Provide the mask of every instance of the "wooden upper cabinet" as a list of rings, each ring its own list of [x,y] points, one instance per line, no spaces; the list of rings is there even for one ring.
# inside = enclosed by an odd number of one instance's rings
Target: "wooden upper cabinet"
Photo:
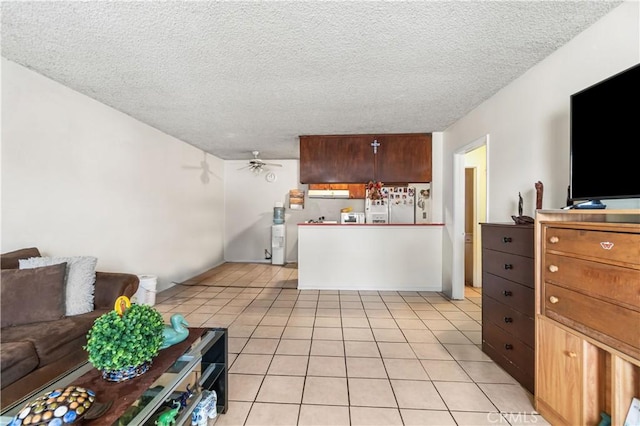
[[[418,183],[431,181],[431,134],[424,133],[420,134],[386,134],[307,136],[300,136],[300,183],[365,183],[371,180],[381,181],[386,184],[391,183]],[[377,154],[374,154],[374,141],[377,146]]]
[[[432,144],[431,134],[395,134],[391,135],[377,135],[377,140],[380,145],[376,157],[376,180],[386,184],[397,183],[414,183],[431,182],[432,176],[432,156],[431,152]]]
[[[336,135],[328,136],[300,136],[300,183],[364,183],[374,178],[374,161],[373,150],[370,144],[372,140],[369,136],[348,135],[342,136]]]

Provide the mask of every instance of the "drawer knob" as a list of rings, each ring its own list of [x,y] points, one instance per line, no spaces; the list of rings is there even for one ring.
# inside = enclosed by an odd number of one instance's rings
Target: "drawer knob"
[[[553,265],[549,265],[548,270],[553,273],[558,271],[558,267],[559,266],[551,264]]]
[[[504,322],[507,323],[512,323],[513,321],[514,320],[510,317],[504,317]]]
[[[507,270],[513,269],[513,265],[511,264],[504,264],[504,269]]]
[[[505,290],[501,293],[505,296],[512,296],[512,292],[508,290]]]
[[[503,243],[508,243],[512,242],[512,238],[510,237],[503,237],[502,239]]]
[[[577,356],[576,352],[570,351],[568,351],[567,354],[568,357],[572,358],[576,358]]]
[[[552,244],[555,244],[559,242],[559,238],[557,236],[553,236],[549,238],[549,242]]]
[[[559,302],[559,299],[558,298],[554,296],[550,296],[549,299],[549,301],[553,304],[555,304]]]
[[[513,349],[513,345],[509,344],[505,344],[504,347],[507,350],[511,350]]]

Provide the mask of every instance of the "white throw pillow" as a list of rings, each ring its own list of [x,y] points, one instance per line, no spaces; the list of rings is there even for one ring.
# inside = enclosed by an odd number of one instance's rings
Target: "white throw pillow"
[[[65,262],[67,263],[65,279],[66,283],[66,316],[72,316],[94,311],[94,292],[95,286],[97,258],[89,256],[76,256],[74,257],[34,257],[26,259],[19,259],[19,265],[20,269],[27,269],[58,264]]]

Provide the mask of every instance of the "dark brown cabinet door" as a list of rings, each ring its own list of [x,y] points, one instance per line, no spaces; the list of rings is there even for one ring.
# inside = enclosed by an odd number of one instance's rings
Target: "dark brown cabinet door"
[[[300,136],[300,183],[361,183],[374,179],[374,157],[372,145],[373,138],[368,135],[325,135],[321,136]]]
[[[300,183],[365,183],[371,180],[381,181],[386,184],[397,183],[412,183],[431,182],[432,173],[431,134],[384,134],[309,136],[300,136]],[[374,155],[374,144],[378,146]]]
[[[412,183],[431,182],[432,176],[432,159],[431,148],[432,143],[431,134],[390,134],[376,136],[379,145],[376,157],[376,180],[381,181],[386,184],[395,183]]]

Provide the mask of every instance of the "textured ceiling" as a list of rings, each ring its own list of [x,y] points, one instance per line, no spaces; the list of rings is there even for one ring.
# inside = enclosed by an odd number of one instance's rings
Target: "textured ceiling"
[[[249,159],[253,150],[259,150],[262,159],[298,159],[298,135],[305,134],[440,132],[617,6],[620,1],[515,1],[311,2],[113,1],[2,2],[2,55],[184,141],[224,159]]]

